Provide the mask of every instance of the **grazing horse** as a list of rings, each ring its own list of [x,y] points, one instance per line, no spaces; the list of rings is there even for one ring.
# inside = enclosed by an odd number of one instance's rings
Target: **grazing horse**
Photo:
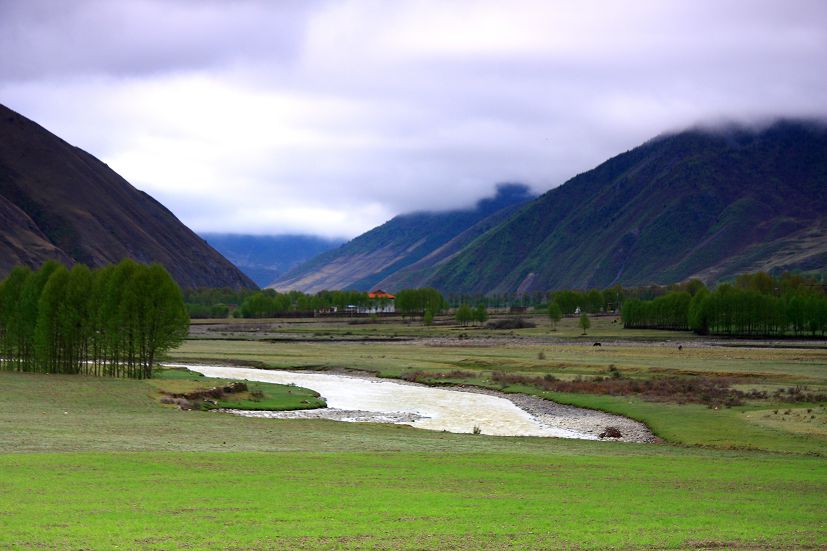
[[[679,345],[678,348],[679,351],[682,351],[683,348],[682,345]]]
[[[600,342],[596,342],[592,345],[595,347],[599,347],[602,346]]]

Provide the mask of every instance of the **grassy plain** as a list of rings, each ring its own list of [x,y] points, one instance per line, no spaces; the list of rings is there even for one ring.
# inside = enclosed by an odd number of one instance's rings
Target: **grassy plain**
[[[3,522],[0,543],[15,547],[197,549],[349,548],[450,549],[531,549],[613,547],[695,548],[714,547],[813,547],[825,544],[823,498],[825,487],[823,464],[812,458],[712,456],[691,453],[648,455],[602,453],[597,445],[577,453],[526,453],[519,451],[495,453],[412,452],[260,453],[189,453],[8,455],[0,457],[4,491],[0,499]]]
[[[317,392],[296,386],[256,382],[247,382],[247,391],[226,393],[220,398],[195,402],[203,409],[275,410],[286,411],[326,407],[326,402]],[[196,393],[210,388],[226,386],[234,381],[205,377],[199,373],[193,372],[183,368],[157,368],[148,382],[158,390],[157,396],[160,402],[172,395]]]
[[[235,549],[304,548],[468,549],[537,548],[822,548],[827,546],[827,516],[822,501],[827,492],[827,414],[822,404],[777,404],[765,401],[715,410],[702,405],[652,402],[636,397],[566,394],[554,398],[631,415],[648,422],[667,443],[654,445],[534,438],[508,438],[433,432],[392,425],[242,418],[206,411],[183,411],[158,404],[158,381],[136,381],[0,372],[0,547],[24,548]],[[471,382],[492,386],[491,371],[570,378],[604,375],[612,363],[627,377],[649,378],[672,374],[738,377],[740,384],[772,388],[799,384],[815,390],[827,385],[827,352],[820,344],[783,348],[717,346],[684,334],[654,336],[629,334],[608,320],[597,324],[603,347],[591,347],[594,336],[582,338],[565,325],[553,336],[547,327],[492,334],[484,330],[393,324],[354,326],[343,323],[304,324],[279,322],[272,328],[260,323],[256,331],[200,331],[173,354],[177,360],[246,362],[270,368],[359,369],[395,377],[412,370],[441,372],[459,369],[476,373]],[[393,336],[405,329],[413,340],[398,342],[340,342],[340,338]],[[543,393],[538,388],[514,386],[505,390]]]
[[[455,382],[535,395],[561,402],[621,414],[646,422],[659,437],[675,444],[819,454],[827,455],[826,418],[821,414],[802,419],[794,431],[788,417],[772,412],[792,408],[803,412],[819,405],[811,403],[784,403],[773,400],[748,401],[743,406],[711,408],[704,405],[649,401],[636,396],[615,396],[553,392],[523,385],[502,385],[491,380],[493,371],[537,377],[548,374],[562,380],[607,376],[612,367],[625,377],[640,380],[666,377],[717,378],[732,382],[738,389],[766,391],[799,387],[811,393],[827,393],[827,349],[821,341],[806,343],[716,340],[701,339],[689,333],[665,332],[659,341],[652,340],[657,331],[625,330],[611,318],[597,318],[593,326],[601,335],[599,348],[592,345],[597,339],[593,335],[583,338],[573,319],[565,319],[556,331],[551,332],[545,320],[538,320],[538,328],[504,332],[454,326],[425,327],[420,324],[387,323],[355,326],[342,322],[275,321],[252,324],[258,330],[234,332],[220,325],[217,331],[200,331],[173,354],[179,360],[197,362],[242,362],[273,369],[352,369],[371,372],[384,377],[399,377],[410,372],[443,373],[459,370],[475,375]],[[405,330],[419,336],[408,341],[378,342],[357,339],[400,334]],[[780,416],[777,423],[767,423],[760,413]],[[353,336],[353,327],[362,330],[361,336]]]

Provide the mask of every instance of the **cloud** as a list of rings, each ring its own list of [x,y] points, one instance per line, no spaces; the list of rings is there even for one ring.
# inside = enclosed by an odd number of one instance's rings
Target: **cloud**
[[[642,2],[492,2],[366,1],[327,2],[87,0],[72,1],[0,1],[0,48],[15,55],[0,57],[0,100],[105,161],[135,185],[153,195],[196,230],[353,236],[405,211],[464,207],[493,192],[496,182],[521,181],[542,192],[659,133],[718,119],[745,121],[777,116],[826,116],[827,4],[819,1],[776,2],[735,0]]]

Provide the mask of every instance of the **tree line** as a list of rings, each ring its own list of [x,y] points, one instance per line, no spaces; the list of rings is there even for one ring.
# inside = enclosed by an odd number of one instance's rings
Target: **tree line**
[[[365,307],[371,303],[367,292],[353,291],[324,291],[314,294],[306,294],[299,291],[290,291],[282,294],[273,289],[265,289],[254,292],[246,297],[237,310],[239,316],[246,318],[260,318],[277,317],[285,313],[308,313],[329,310],[345,311],[348,306]]]
[[[369,293],[360,291],[335,291],[326,290],[313,294],[306,294],[299,291],[279,292],[273,289],[241,292],[203,289],[188,293],[193,301],[186,304],[191,312],[198,312],[194,317],[212,317],[225,318],[229,314],[231,301],[240,299],[233,315],[246,318],[267,318],[293,314],[339,311],[343,312],[352,307],[359,308],[384,307],[389,299],[381,298],[370,298]],[[445,309],[446,303],[442,295],[436,290],[429,288],[401,290],[395,297],[395,311],[405,316],[423,315],[429,311],[432,316]],[[228,302],[209,302],[222,299]]]
[[[55,261],[48,261],[35,272],[26,267],[16,267],[0,284],[0,369],[16,371],[74,374],[136,378],[151,378],[153,366],[160,354],[180,344],[187,335],[189,320],[180,288],[160,264],[143,265],[128,259],[116,264],[93,270],[82,264],[75,264],[70,270]]]
[[[435,289],[431,288],[402,289],[396,296],[396,310],[404,316],[424,315],[429,314],[432,316],[441,312],[447,307],[447,303],[442,294]]]
[[[455,318],[460,325],[465,326],[472,322],[477,323],[481,325],[488,320],[487,308],[485,304],[480,304],[475,308],[471,308],[471,306],[467,304],[462,304],[456,309]]]
[[[625,302],[621,311],[625,328],[636,328],[692,330],[700,334],[736,336],[783,336],[787,335],[821,337],[827,335],[827,294],[824,287],[814,280],[795,274],[785,274],[776,278],[765,273],[739,275],[733,283],[720,284],[713,292],[704,287],[696,287],[691,291],[674,291],[649,301],[634,299]]]
[[[249,296],[257,291],[249,289],[213,288],[197,288],[195,289],[187,289],[182,291],[184,299],[190,318],[194,319],[215,318],[220,319],[227,318],[233,309],[242,303]]]

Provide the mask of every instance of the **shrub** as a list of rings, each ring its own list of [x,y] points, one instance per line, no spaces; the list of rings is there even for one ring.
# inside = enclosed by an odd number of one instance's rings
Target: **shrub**
[[[534,322],[517,317],[519,318],[509,318],[494,320],[487,323],[486,327],[490,329],[501,330],[510,330],[537,327]]]
[[[601,438],[621,438],[622,434],[619,429],[615,427],[609,426],[598,436]]]

